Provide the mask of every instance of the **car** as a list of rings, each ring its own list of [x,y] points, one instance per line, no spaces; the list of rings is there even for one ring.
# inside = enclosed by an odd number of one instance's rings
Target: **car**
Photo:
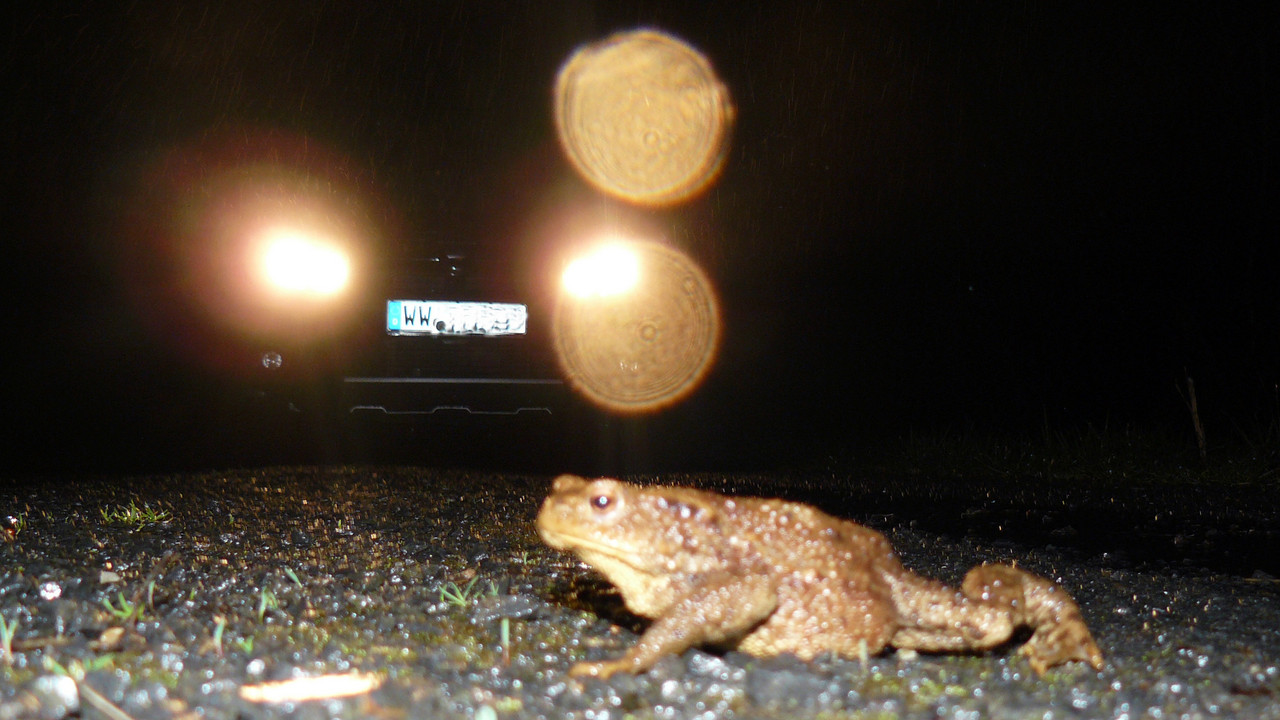
[[[302,431],[304,440],[319,442],[327,459],[371,452],[378,458],[410,456],[516,458],[524,465],[549,460],[588,472],[626,467],[619,463],[656,458],[655,437],[688,434],[655,430],[656,411],[680,400],[697,385],[715,351],[718,321],[708,280],[681,254],[659,243],[624,240],[609,235],[543,255],[537,263],[508,248],[425,239],[395,244],[363,256],[330,239],[278,232],[263,241],[268,247],[246,244],[257,269],[239,274],[251,282],[239,292],[270,299],[257,304],[241,370],[250,373],[254,417],[267,420],[268,441],[282,430]],[[638,264],[650,271],[641,281]]]

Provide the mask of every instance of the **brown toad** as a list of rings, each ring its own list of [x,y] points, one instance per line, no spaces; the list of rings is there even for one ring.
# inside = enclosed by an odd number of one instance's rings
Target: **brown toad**
[[[711,492],[671,487],[642,487],[610,479],[587,480],[566,474],[557,479],[536,520],[540,536],[553,548],[571,551],[617,586],[628,609],[654,621],[622,659],[575,665],[572,674],[607,677],[619,671],[642,672],[663,656],[704,644],[735,648],[758,657],[790,652],[807,661],[826,651],[854,658],[876,653],[889,646],[930,651],[986,650],[1006,642],[1020,625],[1034,631],[1021,650],[1036,672],[1078,659],[1100,670],[1103,658],[1072,599],[1054,582],[1010,565],[981,565],[969,571],[959,592],[905,569],[882,534],[799,503],[773,499],[727,497]]]

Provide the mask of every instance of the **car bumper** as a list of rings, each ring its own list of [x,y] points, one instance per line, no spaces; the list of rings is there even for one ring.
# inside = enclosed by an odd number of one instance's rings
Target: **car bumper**
[[[564,382],[553,378],[424,377],[344,377],[338,392],[338,412],[355,416],[403,418],[456,415],[499,416],[519,416],[558,415],[566,409],[569,392]]]

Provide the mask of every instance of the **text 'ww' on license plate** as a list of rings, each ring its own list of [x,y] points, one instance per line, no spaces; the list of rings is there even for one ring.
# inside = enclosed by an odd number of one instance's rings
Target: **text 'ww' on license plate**
[[[389,300],[387,304],[387,333],[394,335],[515,335],[526,333],[528,313],[526,305],[515,303],[398,300]]]

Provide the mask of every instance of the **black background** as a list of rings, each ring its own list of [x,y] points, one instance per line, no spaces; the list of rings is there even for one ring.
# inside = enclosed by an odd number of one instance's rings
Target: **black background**
[[[556,69],[574,48],[620,30],[652,25],[678,35],[706,52],[733,95],[738,114],[732,150],[717,186],[687,206],[641,214],[700,262],[716,283],[725,316],[724,345],[706,388],[671,414],[710,435],[837,441],[916,429],[968,428],[1010,430],[1130,423],[1191,433],[1178,386],[1194,376],[1203,414],[1218,439],[1272,427],[1280,407],[1280,296],[1275,279],[1274,18],[1233,4],[1184,7],[1154,2],[1095,6],[947,2],[193,3],[38,3],[7,10],[2,59],[6,318],[4,379],[12,467],[55,466],[67,458],[135,457],[142,446],[181,462],[190,438],[215,436],[226,418],[209,409],[240,380],[215,363],[217,341],[192,335],[161,306],[182,283],[139,207],[160,214],[178,211],[147,201],[147,168],[181,148],[279,143],[331,186],[358,195],[385,241],[462,236],[518,258],[536,273],[548,215],[561,203],[584,203],[621,216],[640,212],[594,197],[559,156],[549,98]]]

